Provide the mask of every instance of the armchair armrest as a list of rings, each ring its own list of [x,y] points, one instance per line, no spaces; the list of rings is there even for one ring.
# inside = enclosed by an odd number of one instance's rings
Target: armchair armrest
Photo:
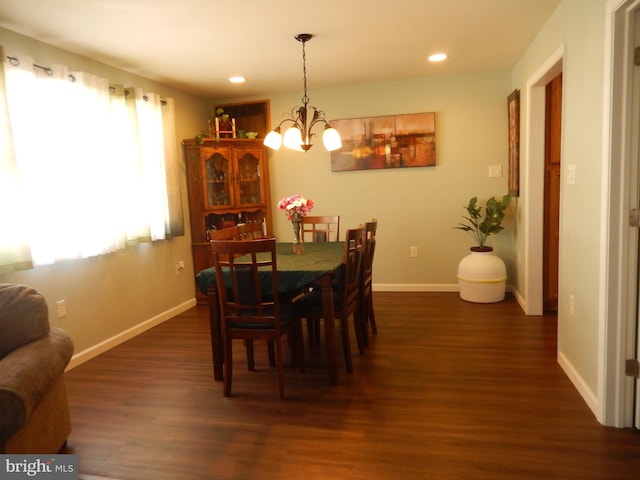
[[[48,335],[36,341],[23,346],[11,352],[0,360],[0,445],[20,429],[26,420],[65,369],[71,358],[73,351],[73,343],[68,333],[58,328],[53,328]]]

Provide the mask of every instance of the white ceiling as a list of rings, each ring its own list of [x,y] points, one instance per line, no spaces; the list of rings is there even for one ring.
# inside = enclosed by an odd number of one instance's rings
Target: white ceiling
[[[460,74],[511,68],[561,1],[554,0],[181,0],[0,0],[0,26],[7,29],[92,59],[208,98],[219,99],[302,90],[302,45],[293,38],[297,33],[311,33],[315,37],[306,44],[308,88],[310,93],[316,88],[439,75]],[[450,57],[445,63],[431,64],[425,58],[436,51],[445,51]],[[229,84],[228,76],[244,75],[248,82],[238,85]]]

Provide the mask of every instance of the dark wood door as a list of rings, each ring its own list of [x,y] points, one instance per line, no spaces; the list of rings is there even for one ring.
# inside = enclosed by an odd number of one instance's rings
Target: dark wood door
[[[543,303],[545,311],[557,311],[558,299],[558,280],[559,242],[560,232],[559,227],[561,164],[561,132],[562,110],[562,72],[546,85],[545,152],[544,205],[543,262]]]

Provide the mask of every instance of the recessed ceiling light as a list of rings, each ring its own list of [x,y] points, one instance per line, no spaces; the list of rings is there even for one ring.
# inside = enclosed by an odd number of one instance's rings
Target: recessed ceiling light
[[[444,53],[437,53],[429,56],[428,59],[431,62],[437,62],[444,61],[447,57],[448,56]]]
[[[232,83],[243,83],[246,81],[245,77],[239,76],[233,76],[229,78],[229,81]]]

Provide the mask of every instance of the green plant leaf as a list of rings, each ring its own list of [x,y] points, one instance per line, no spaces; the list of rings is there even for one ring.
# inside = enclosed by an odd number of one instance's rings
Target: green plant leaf
[[[485,246],[488,237],[498,233],[504,229],[501,225],[505,215],[504,211],[508,208],[512,197],[508,194],[498,200],[495,196],[490,198],[486,203],[484,209],[484,218],[482,212],[482,207],[478,206],[478,202],[477,197],[472,197],[464,208],[467,212],[469,216],[462,216],[466,223],[461,223],[451,228],[462,230],[471,234],[478,246]]]

